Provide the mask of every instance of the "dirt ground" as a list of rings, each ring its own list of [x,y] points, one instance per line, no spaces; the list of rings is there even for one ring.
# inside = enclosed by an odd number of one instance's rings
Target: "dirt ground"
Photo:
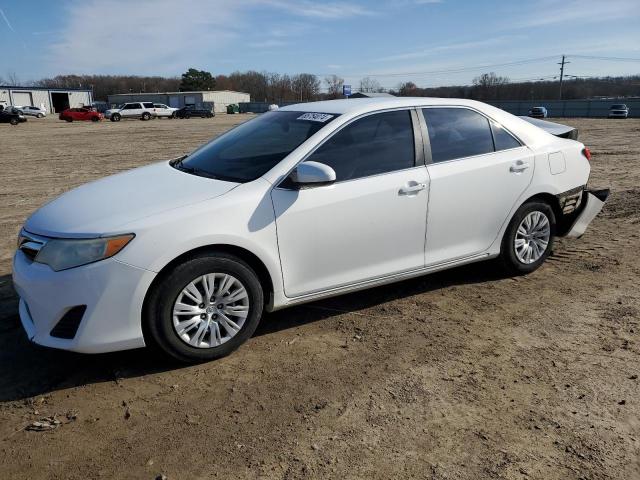
[[[640,288],[640,120],[564,120],[580,128],[581,138],[593,151],[592,186],[611,186],[611,200],[581,240],[557,241],[553,255],[543,267],[528,277],[506,278],[488,262],[266,315],[255,337],[227,359],[186,368],[143,350],[88,357],[31,346],[18,323],[16,298],[11,287],[11,259],[19,226],[32,211],[52,197],[91,179],[182,154],[247,117],[235,115],[210,119],[135,121],[67,124],[52,118],[14,127],[0,126],[0,479],[153,479],[162,474],[173,479],[421,478],[434,479],[640,479]],[[25,427],[51,415],[61,422],[53,431],[31,431]]]

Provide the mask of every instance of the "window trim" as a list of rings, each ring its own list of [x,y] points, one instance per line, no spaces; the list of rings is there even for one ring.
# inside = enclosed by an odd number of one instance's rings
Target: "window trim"
[[[299,188],[292,188],[288,186],[283,186],[287,181],[292,172],[296,169],[298,165],[306,161],[321,147],[334,136],[353,123],[361,119],[372,115],[396,111],[409,111],[412,125],[414,141],[414,165],[407,168],[344,180],[337,180],[329,185],[322,185],[327,186],[366,179],[383,175],[387,175],[409,170],[426,165],[424,154],[424,135],[422,131],[419,119],[419,112],[416,111],[421,107],[410,106],[410,107],[403,106],[403,107],[390,108],[363,113],[347,121],[320,141],[317,145],[292,167],[274,187],[274,189],[287,190],[299,190]],[[313,188],[320,188],[320,186]]]
[[[423,131],[423,135],[425,147],[425,157],[427,166],[432,165],[436,165],[489,155],[512,150],[520,148],[527,147],[525,143],[509,129],[504,126],[504,125],[485,113],[472,107],[464,105],[429,105],[425,106],[417,107],[418,113]],[[430,140],[427,123],[422,111],[424,109],[435,109],[437,108],[454,108],[470,110],[483,116],[488,122],[494,150],[490,152],[451,159],[440,162],[433,162]],[[495,123],[505,130],[509,134],[521,145],[509,149],[495,150],[495,138],[491,126],[491,122]]]

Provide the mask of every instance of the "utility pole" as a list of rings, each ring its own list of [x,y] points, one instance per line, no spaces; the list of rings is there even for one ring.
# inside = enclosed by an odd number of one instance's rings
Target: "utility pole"
[[[559,100],[562,100],[562,91],[564,74],[564,70],[565,64],[572,63],[570,62],[565,60],[565,55],[562,55],[562,61],[558,63],[561,67],[560,66],[560,71],[559,92]]]

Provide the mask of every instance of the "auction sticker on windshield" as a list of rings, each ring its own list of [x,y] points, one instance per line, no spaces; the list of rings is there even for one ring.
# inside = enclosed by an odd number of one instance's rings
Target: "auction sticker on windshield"
[[[324,123],[334,117],[330,114],[318,113],[304,113],[304,114],[297,118],[297,120],[304,120],[320,122]]]

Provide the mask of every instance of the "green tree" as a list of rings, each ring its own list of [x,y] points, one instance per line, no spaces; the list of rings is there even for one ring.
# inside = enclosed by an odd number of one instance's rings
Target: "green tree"
[[[183,74],[181,80],[179,88],[180,91],[190,91],[211,90],[215,88],[216,80],[211,73],[207,71],[191,68]]]

